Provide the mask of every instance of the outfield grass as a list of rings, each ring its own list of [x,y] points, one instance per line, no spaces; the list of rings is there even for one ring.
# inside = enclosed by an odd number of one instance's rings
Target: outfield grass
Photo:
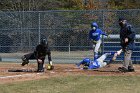
[[[1,84],[0,87],[0,93],[140,93],[140,76],[69,76],[65,77],[57,77],[49,79],[34,80],[32,81],[18,82],[10,84]]]

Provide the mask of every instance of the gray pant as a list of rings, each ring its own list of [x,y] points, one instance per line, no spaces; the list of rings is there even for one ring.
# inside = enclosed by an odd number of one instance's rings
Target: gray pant
[[[128,69],[128,65],[129,66],[132,68],[133,68],[133,64],[131,59],[132,51],[133,50],[125,50],[124,52],[125,56],[124,54],[124,59],[123,66]]]

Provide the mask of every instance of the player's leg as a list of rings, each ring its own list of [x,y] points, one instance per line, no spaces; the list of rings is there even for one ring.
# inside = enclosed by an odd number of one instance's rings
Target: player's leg
[[[100,67],[103,67],[107,65],[108,64],[110,63],[108,62],[104,62],[105,59],[110,55],[114,55],[116,53],[114,52],[109,52],[111,53],[106,53],[102,55],[102,56],[97,59],[97,60],[99,63]]]
[[[132,50],[126,50],[125,55],[123,66],[127,69],[129,70],[127,71],[131,70],[129,71],[134,71],[134,70],[131,58],[132,52]]]
[[[131,72],[135,71],[133,65],[132,60],[129,61],[128,71]]]
[[[94,59],[97,59],[98,57],[98,52],[101,44],[101,40],[98,40],[95,46],[94,53]]]
[[[29,60],[36,59],[35,53],[33,52],[34,53],[30,53],[23,56],[22,59],[23,63],[22,61],[22,66],[23,66],[29,63]]]
[[[49,64],[52,65],[51,51],[49,49],[48,52],[47,52]]]
[[[107,57],[107,56],[115,54],[113,52],[111,53],[106,53],[102,55],[102,56],[97,59],[97,61],[99,61],[103,62]]]
[[[40,58],[42,59],[37,59],[37,61],[38,67],[37,72],[44,72],[44,66],[43,68],[45,58]]]
[[[22,60],[23,61],[21,65],[23,66],[27,64],[28,64],[30,59],[36,59],[35,56],[35,54],[34,53],[30,53],[25,55],[21,58]]]
[[[93,54],[95,54],[94,51],[95,53],[95,49],[96,43],[94,42],[92,42]]]
[[[131,60],[131,52],[127,50],[125,52],[124,63],[123,61],[123,66],[127,69],[129,65],[129,61]]]
[[[48,62],[49,64],[47,66],[47,70],[53,70],[54,68],[51,56],[51,51],[48,49],[47,53],[48,57]],[[45,63],[44,62],[44,64],[45,64]]]
[[[133,50],[124,50],[124,58],[123,67],[119,67],[118,70],[124,72],[130,72],[128,71],[132,72],[134,71],[134,70],[131,59],[132,51]]]
[[[107,65],[107,63],[103,61],[108,57],[106,56],[110,55],[110,53],[106,53],[104,54],[96,60],[99,62],[97,63],[101,66],[99,67],[103,67]]]

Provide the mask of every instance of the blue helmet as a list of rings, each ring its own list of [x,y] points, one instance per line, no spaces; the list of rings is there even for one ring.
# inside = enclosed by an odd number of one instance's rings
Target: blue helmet
[[[91,58],[86,58],[82,60],[84,61],[83,62],[87,63],[88,64],[89,64],[91,60],[89,59]]]
[[[91,28],[94,30],[95,30],[99,27],[98,26],[96,22],[92,22],[91,24]]]

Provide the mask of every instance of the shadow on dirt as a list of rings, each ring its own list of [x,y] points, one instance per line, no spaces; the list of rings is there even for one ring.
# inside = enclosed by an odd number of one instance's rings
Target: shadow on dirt
[[[36,72],[38,71],[24,69],[12,69],[8,70],[8,72]]]

